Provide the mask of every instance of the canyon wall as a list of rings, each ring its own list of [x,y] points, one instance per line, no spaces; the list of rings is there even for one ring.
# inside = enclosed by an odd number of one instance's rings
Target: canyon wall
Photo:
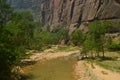
[[[41,3],[41,8],[42,22],[45,27],[50,26],[51,30],[52,29],[56,26],[60,26],[67,27],[70,29],[70,33],[76,29],[76,28],[80,28],[81,30],[86,32],[87,30],[87,25],[91,22],[95,20],[113,20],[120,19],[120,0],[43,0]]]
[[[34,15],[36,20],[38,20],[42,23],[44,27],[50,27],[51,31],[54,27],[60,26],[64,27],[68,27],[70,31],[71,34],[76,28],[80,28],[82,31],[86,32],[88,31],[87,27],[89,23],[95,20],[115,20],[120,19],[120,0],[7,0],[15,9],[16,10],[31,10]]]

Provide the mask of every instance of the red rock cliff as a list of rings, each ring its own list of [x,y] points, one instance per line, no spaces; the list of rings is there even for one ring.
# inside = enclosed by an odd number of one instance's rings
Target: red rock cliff
[[[94,20],[105,20],[103,19],[109,20],[120,19],[120,0],[43,0],[41,4],[42,21],[45,27],[46,26],[52,26],[50,27],[51,29],[55,26],[64,26],[69,27],[70,31],[72,32],[74,29],[79,28],[86,31],[87,30],[86,26],[87,28],[88,23]]]

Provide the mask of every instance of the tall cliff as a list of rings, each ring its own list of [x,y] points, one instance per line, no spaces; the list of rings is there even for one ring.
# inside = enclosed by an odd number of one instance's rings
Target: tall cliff
[[[65,26],[69,27],[71,33],[74,29],[79,28],[84,31],[87,31],[87,27],[88,23],[94,20],[113,20],[120,19],[120,0],[43,0],[41,3],[41,8],[42,22],[44,25],[45,26],[52,26],[50,27],[51,29],[55,26]]]
[[[87,31],[87,26],[91,21],[98,20],[113,20],[120,19],[120,0],[7,0],[8,2],[12,4],[13,7],[17,10],[31,10],[33,13],[35,17],[35,19],[39,20],[43,23],[44,27],[49,27],[50,25],[50,29],[53,29],[55,26],[59,26],[68,27],[70,31],[70,34],[73,31],[77,28],[79,28],[84,31]]]

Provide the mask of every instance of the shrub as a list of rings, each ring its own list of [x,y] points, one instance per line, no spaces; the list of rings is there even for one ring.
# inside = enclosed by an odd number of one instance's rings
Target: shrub
[[[112,43],[112,44],[108,46],[108,50],[113,51],[119,51],[120,49],[120,44],[114,43]]]
[[[70,39],[75,46],[79,46],[82,45],[82,44],[84,40],[84,36],[82,32],[78,29],[77,30],[76,29],[70,37]]]

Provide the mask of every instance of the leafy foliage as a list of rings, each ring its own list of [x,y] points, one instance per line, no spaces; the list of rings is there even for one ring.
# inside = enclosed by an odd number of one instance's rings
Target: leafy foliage
[[[73,44],[77,46],[83,45],[82,44],[84,40],[84,36],[82,32],[78,29],[76,30],[75,30],[73,34],[72,34],[70,38]]]
[[[39,26],[35,28],[34,27],[32,42],[33,42],[31,46],[32,50],[33,49],[41,50],[47,47],[50,47],[51,45],[55,45],[59,43],[60,41],[64,39],[65,40],[69,39],[68,38],[68,30],[63,28],[59,28],[59,30],[57,27],[57,30],[53,30],[51,33],[49,30],[42,30],[40,26]]]
[[[96,21],[92,22],[89,26],[89,33],[87,35],[83,45],[83,49],[86,51],[88,51],[88,52],[93,50],[97,52],[98,54],[99,57],[99,52],[102,52],[103,54],[103,58],[104,56],[104,49],[106,41],[105,37],[105,33],[112,27],[112,23],[108,21]]]
[[[13,12],[11,7],[7,4],[5,0],[0,0],[0,62],[1,60],[0,65],[0,79],[3,80],[12,80],[11,78],[12,72],[13,74],[12,70],[14,66],[19,65],[20,59],[21,61],[23,54],[24,56],[25,50],[25,49],[30,48],[33,35],[33,31],[36,25],[35,26],[35,22],[33,22],[33,19],[31,14],[27,12],[17,13]]]
[[[88,34],[85,39],[85,40],[83,44],[83,50],[87,51],[85,52],[89,52],[89,51],[94,49],[95,48],[94,41],[95,43],[94,38],[94,36],[89,34]]]
[[[120,44],[116,43],[112,42],[114,43],[110,43],[112,44],[107,46],[108,50],[113,51],[119,51],[120,49]]]
[[[16,37],[18,36],[12,36],[14,35],[11,30],[8,29],[8,27],[11,20],[12,22],[12,10],[8,4],[7,4],[5,0],[0,0],[0,62],[1,60],[0,65],[0,71],[1,69],[0,74],[0,79],[3,80],[11,80],[11,71],[13,67],[13,66],[17,64],[18,61],[19,63],[20,56],[21,54],[19,53],[24,53],[24,49],[21,44],[17,44],[16,41]]]

